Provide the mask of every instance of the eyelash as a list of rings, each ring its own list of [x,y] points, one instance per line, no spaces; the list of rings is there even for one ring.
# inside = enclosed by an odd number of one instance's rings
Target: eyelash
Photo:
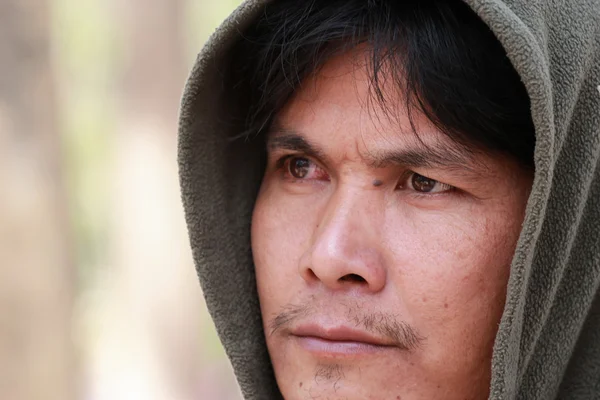
[[[302,158],[308,160],[312,163],[318,166],[318,163],[315,162],[308,157],[301,154],[288,154],[283,156],[278,159],[275,165],[277,171],[281,170],[285,174],[289,175],[289,170],[288,161],[294,158]],[[289,176],[286,178],[293,182],[302,182],[306,179],[300,179]]]
[[[402,183],[397,185],[397,189],[399,187],[405,188],[408,185],[409,179],[415,175],[419,175],[425,178],[430,179],[444,186],[448,187],[447,189],[441,192],[420,192],[414,189],[410,190],[414,196],[420,197],[429,198],[451,194],[455,194],[459,193],[459,189],[453,186],[417,173],[413,171],[408,170],[402,174],[401,181]],[[288,154],[277,159],[275,166],[276,170],[281,171],[285,174],[289,175],[287,163],[294,158],[303,158],[308,160],[312,163],[317,164],[308,157],[301,154]],[[305,181],[302,179],[291,177],[286,177],[295,183]]]
[[[400,179],[401,184],[397,185],[397,187],[405,188],[407,190],[411,191],[413,196],[424,197],[430,198],[436,196],[440,196],[452,194],[455,194],[459,192],[458,188],[440,181],[434,179],[429,177],[410,170],[407,170],[402,176],[401,181]],[[436,182],[440,185],[446,189],[439,192],[421,192],[417,190],[413,189],[407,188],[407,186],[412,186],[411,179],[417,175]]]
[[[284,168],[287,161],[291,159],[293,157],[301,157],[301,155],[293,154],[288,154],[281,157],[276,161],[275,166],[277,170]]]

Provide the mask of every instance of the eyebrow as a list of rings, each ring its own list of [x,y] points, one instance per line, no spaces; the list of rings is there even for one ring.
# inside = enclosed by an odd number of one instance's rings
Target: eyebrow
[[[407,148],[403,149],[378,152],[374,154],[370,154],[365,157],[369,166],[376,168],[383,168],[392,165],[400,165],[417,168],[428,168],[443,167],[449,169],[463,169],[471,171],[474,163],[473,155],[471,151],[464,147],[456,145],[445,145],[437,143],[433,145],[420,144]]]
[[[279,149],[301,152],[311,157],[327,161],[328,157],[322,149],[311,143],[303,136],[291,130],[282,128],[278,128],[270,133],[267,139],[267,149],[272,151]]]
[[[467,170],[474,173],[473,167],[475,163],[472,150],[456,144],[452,145],[437,143],[430,145],[421,142],[403,149],[377,151],[360,155],[371,168],[383,168],[393,165],[398,165],[415,168],[439,168]],[[271,151],[279,149],[300,152],[314,158],[327,162],[329,158],[323,149],[311,142],[298,132],[283,127],[276,127],[269,134],[267,140],[267,149]]]

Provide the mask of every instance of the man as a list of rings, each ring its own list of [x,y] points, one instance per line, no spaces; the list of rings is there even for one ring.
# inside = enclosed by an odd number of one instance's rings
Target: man
[[[597,294],[600,277],[600,233],[598,229],[600,185],[597,168],[600,151],[600,68],[599,3],[573,0],[568,6],[517,1],[276,0],[247,2],[214,34],[193,71],[184,96],[180,132],[180,166],[183,197],[196,263],[209,307],[247,399],[500,399],[597,398],[600,394],[600,307]]]

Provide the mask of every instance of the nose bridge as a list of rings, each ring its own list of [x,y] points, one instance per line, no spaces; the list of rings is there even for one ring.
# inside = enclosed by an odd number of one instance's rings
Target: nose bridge
[[[365,286],[372,291],[379,291],[385,284],[385,272],[382,255],[378,247],[377,230],[378,219],[376,201],[373,194],[360,189],[338,189],[328,201],[313,237],[313,243],[306,265],[302,266],[305,279],[317,279],[330,288],[337,288],[360,285]]]
[[[365,241],[373,232],[367,217],[372,214],[369,209],[369,197],[359,191],[346,190],[345,192],[340,191],[335,194],[328,204],[321,221],[319,227],[315,240],[315,245],[328,243],[334,246],[340,250],[351,250],[353,241],[359,241],[366,245]]]

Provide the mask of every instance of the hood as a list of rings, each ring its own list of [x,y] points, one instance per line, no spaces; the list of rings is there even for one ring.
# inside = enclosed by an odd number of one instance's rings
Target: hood
[[[505,307],[495,342],[492,362],[491,399],[547,399],[554,398],[583,399],[600,398],[600,185],[600,2],[596,0],[544,1],[521,0],[464,0],[490,28],[502,45],[529,93],[536,137],[534,181],[522,230],[511,267]],[[263,173],[262,145],[256,141],[230,140],[244,131],[244,116],[247,93],[231,78],[230,65],[236,45],[269,0],[252,0],[244,3],[218,28],[199,55],[186,86],[181,107],[178,156],[182,196],[194,260],[208,307],[246,399],[281,399],[265,345],[250,245],[250,224],[253,207]]]

